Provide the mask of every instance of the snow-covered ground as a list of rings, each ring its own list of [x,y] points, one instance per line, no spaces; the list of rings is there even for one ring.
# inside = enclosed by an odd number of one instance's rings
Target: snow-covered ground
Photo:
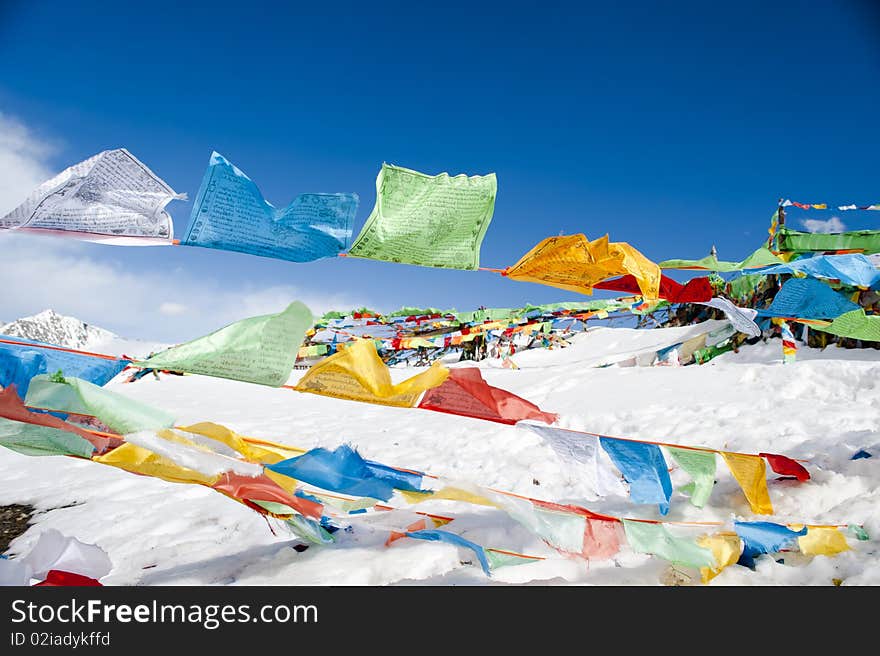
[[[724,354],[706,364],[683,367],[596,367],[612,353],[615,360],[687,339],[689,329],[641,330],[600,328],[579,336],[571,348],[517,353],[518,370],[502,368],[498,360],[480,362],[486,380],[560,415],[559,426],[610,435],[751,453],[768,452],[809,460],[810,481],[779,480],[768,469],[768,484],[776,515],[754,516],[734,478],[719,459],[716,485],[705,509],[695,508],[676,490],[666,521],[727,521],[736,519],[825,524],[863,524],[870,540],[847,539],[853,550],[831,557],[786,553],[782,564],[769,557],[758,558],[757,570],[728,566],[710,585],[831,585],[834,578],[846,585],[880,585],[880,561],[877,551],[880,528],[880,350],[799,349],[796,363],[783,365],[778,338]],[[108,585],[188,585],[221,584],[282,585],[532,584],[537,585],[659,585],[672,581],[667,560],[633,552],[625,542],[613,560],[592,562],[562,556],[498,510],[454,501],[429,501],[413,507],[393,498],[390,504],[456,517],[446,528],[484,546],[547,557],[542,561],[496,569],[490,579],[469,561],[473,554],[450,545],[403,538],[386,547],[387,532],[370,532],[353,518],[353,531],[339,532],[337,544],[298,551],[290,547],[297,542],[282,526],[209,489],[146,478],[94,463],[59,457],[28,457],[0,449],[0,504],[29,503],[40,509],[31,528],[11,544],[11,554],[27,553],[43,529],[52,528],[107,550],[114,567],[102,582]],[[308,448],[352,443],[365,458],[550,501],[575,503],[615,516],[660,519],[656,506],[642,505],[620,497],[598,498],[587,483],[581,465],[565,463],[529,429],[423,410],[385,407],[200,376],[148,376],[134,384],[109,383],[108,388],[177,414],[178,426],[205,420],[223,424],[242,434]],[[391,376],[397,382],[424,369],[394,368]],[[875,457],[850,459],[861,448]],[[686,480],[674,469],[673,484]],[[291,384],[305,373],[295,369]],[[476,366],[452,361],[449,366]]]

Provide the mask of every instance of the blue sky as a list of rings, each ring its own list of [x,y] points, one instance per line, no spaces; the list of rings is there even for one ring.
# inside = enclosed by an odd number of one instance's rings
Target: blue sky
[[[703,257],[714,243],[721,259],[742,259],[762,242],[778,197],[836,205],[880,203],[878,176],[880,81],[880,11],[871,2],[766,2],[606,3],[333,3],[323,9],[294,3],[36,3],[8,0],[0,5],[0,176],[0,209],[11,209],[39,179],[107,148],[126,147],[172,186],[194,198],[213,149],[250,175],[271,203],[283,207],[303,192],[357,192],[356,235],[373,206],[376,176],[383,161],[430,173],[498,174],[495,215],[482,244],[481,265],[501,268],[511,264],[542,238],[564,232],[629,242],[653,260]],[[505,279],[493,273],[444,270],[339,258],[300,264],[197,248],[123,247],[66,243],[50,238],[3,237],[1,275],[16,275],[16,286],[0,291],[0,321],[52,307],[132,337],[184,340],[253,313],[276,311],[298,297],[320,311],[366,304],[385,311],[408,305],[469,308],[584,299],[563,290]],[[880,212],[802,212],[792,209],[788,223],[838,216],[848,228],[880,228]],[[178,236],[186,232],[192,202],[169,204]]]

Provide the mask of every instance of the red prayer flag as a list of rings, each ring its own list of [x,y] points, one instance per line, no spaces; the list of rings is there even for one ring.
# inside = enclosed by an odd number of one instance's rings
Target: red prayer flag
[[[37,583],[32,587],[47,586],[78,586],[103,587],[101,583],[97,580],[80,574],[53,569],[48,571],[46,577],[43,581]]]
[[[508,424],[514,424],[520,420],[530,419],[552,424],[559,417],[555,414],[541,411],[539,407],[524,399],[508,391],[491,386],[483,379],[479,369],[475,367],[450,369],[450,375],[440,386],[427,390],[418,407],[425,409],[478,418]]]
[[[587,559],[601,560],[610,558],[620,550],[621,529],[622,525],[619,519],[609,516],[598,514],[579,506],[558,504],[534,499],[533,504],[537,507],[546,509],[572,513],[584,516],[586,521],[581,555]]]
[[[236,498],[257,501],[266,501],[284,504],[296,510],[305,516],[320,519],[322,515],[323,505],[304,498],[293,496],[264,474],[254,477],[238,474],[234,472],[225,472],[221,477],[212,487],[217,490],[228,494]]]
[[[658,297],[667,300],[672,303],[695,302],[703,302],[711,300],[713,294],[711,285],[707,277],[694,278],[684,285],[662,274]],[[634,275],[627,275],[611,280],[607,280],[596,284],[593,288],[630,293],[641,294],[640,289]]]
[[[765,453],[759,453],[759,456],[766,458],[772,470],[779,474],[795,476],[798,481],[805,481],[811,478],[809,473],[802,465],[788,457],[781,455]]]

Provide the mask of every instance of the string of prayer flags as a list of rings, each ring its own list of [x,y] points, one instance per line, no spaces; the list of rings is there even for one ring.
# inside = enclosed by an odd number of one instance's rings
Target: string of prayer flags
[[[663,454],[658,445],[601,437],[600,443],[629,484],[630,497],[634,503],[657,503],[662,516],[669,513],[669,502],[672,492],[672,484]]]
[[[764,459],[758,456],[721,451],[721,454],[734,477],[739,484],[754,513],[759,514],[773,514],[773,508],[769,496],[766,480],[766,467]]]
[[[476,270],[479,266],[481,244],[493,215],[497,188],[495,173],[483,176],[449,175],[445,173],[432,176],[384,162],[376,180],[376,202],[361,231],[348,251],[351,256],[424,266],[471,270]]]
[[[103,151],[86,160],[68,168],[36,188],[23,203],[0,219],[0,229],[47,234],[118,245],[171,245],[173,238],[173,222],[164,208],[172,199],[185,199],[186,195],[177,193],[128,151],[123,148]]]
[[[305,392],[351,400],[403,407],[413,407],[424,390],[439,386],[450,373],[437,360],[425,371],[397,384],[392,383],[389,369],[381,359],[372,340],[356,340],[338,352],[310,368],[293,389]]]
[[[673,304],[682,303],[689,303],[712,300],[713,290],[708,277],[700,277],[692,279],[683,285],[665,275],[661,275],[659,290],[659,298],[664,299]],[[620,278],[595,283],[594,288],[636,294],[640,294],[641,290],[635,276],[627,275]]]
[[[860,309],[859,305],[851,301],[847,297],[831,288],[827,283],[813,278],[790,278],[784,282],[781,288],[776,294],[770,306],[765,310],[758,309],[758,314],[762,316],[781,317],[794,317],[808,319],[834,319],[842,314]]]
[[[53,374],[61,370],[66,376],[74,376],[102,386],[111,380],[123,370],[129,361],[121,359],[62,348],[38,342],[26,341],[4,335],[0,342],[0,388],[15,385],[21,395],[27,394],[31,379],[40,374]]]
[[[805,204],[787,199],[780,205],[784,207],[789,206],[795,206],[804,209],[819,209],[824,210],[828,208],[827,203],[815,204]],[[875,204],[864,206],[858,206],[854,204],[845,205],[837,206],[837,209],[841,211],[854,210],[880,210],[880,204]]]
[[[79,415],[92,415],[99,418],[104,426],[117,433],[122,434],[151,429],[169,428],[174,425],[175,417],[171,414],[112,391],[74,377],[58,377],[42,374],[32,379],[25,398],[25,404],[30,407],[60,413],[71,413]]]
[[[251,179],[217,152],[213,152],[193,207],[189,227],[181,245],[198,246],[296,262],[306,262],[337,255],[348,245],[352,235],[354,218],[359,200],[355,193],[311,193],[298,195],[288,207],[278,209],[268,202]]]
[[[645,553],[657,555],[671,562],[685,567],[702,568],[714,568],[718,566],[712,550],[698,545],[695,541],[682,538],[675,536],[662,524],[649,523],[622,519],[627,540],[633,550]]]
[[[738,560],[738,564],[754,569],[755,567],[754,558],[762,554],[772,554],[792,545],[798,537],[806,535],[809,530],[805,527],[795,531],[781,525],[769,522],[746,522],[734,521],[734,529],[743,542],[742,552]]]
[[[417,407],[425,409],[488,420],[506,424],[514,424],[523,420],[533,420],[552,424],[559,418],[556,414],[542,411],[538,406],[508,391],[489,385],[483,378],[480,369],[476,367],[461,367],[448,370],[448,376],[439,386],[428,389]]]
[[[692,269],[722,272],[729,272],[762,267],[782,263],[784,261],[765,247],[761,247],[742,261],[737,262],[719,261],[714,254],[697,260],[670,259],[660,262],[658,266],[662,269]]]
[[[693,480],[682,488],[682,492],[689,493],[691,504],[699,508],[703,507],[708,500],[714,486],[716,470],[716,460],[715,453],[697,450],[666,446],[667,450],[675,461]]]
[[[609,558],[619,550],[621,538],[625,536],[633,550],[654,554],[681,565],[700,568],[705,582],[715,575],[738,554],[737,541],[722,533],[692,541],[677,537],[661,522],[648,522],[596,514],[584,508],[538,500],[461,483],[450,485],[437,478],[440,490],[421,490],[422,479],[436,477],[363,459],[349,447],[338,462],[320,458],[297,472],[289,468],[292,463],[308,461],[308,457],[284,459],[264,469],[255,463],[275,459],[279,454],[302,451],[294,447],[239,436],[226,428],[206,422],[189,427],[126,435],[128,442],[93,460],[171,481],[207,485],[253,509],[288,522],[293,533],[315,544],[333,543],[332,531],[340,527],[323,515],[326,493],[315,496],[296,490],[296,479],[346,493],[361,494],[355,486],[379,482],[387,483],[387,493],[398,489],[405,500],[417,503],[427,498],[450,499],[497,507],[559,551],[592,559]],[[791,530],[779,525],[755,522],[738,524],[736,535],[743,540],[742,564],[760,553],[769,553],[791,543],[792,538],[807,536],[802,545],[803,553],[832,555],[848,548],[843,534],[822,526]],[[460,537],[424,536],[428,539],[450,542],[485,555],[480,561],[485,573],[492,568],[485,549]],[[352,500],[348,512],[388,509],[377,505],[375,495]],[[410,519],[405,534],[432,529],[426,520],[416,525]],[[422,514],[436,526],[454,519]],[[540,558],[514,553],[516,564]],[[860,540],[866,537],[863,530],[853,525]],[[304,453],[312,457],[324,450],[320,448]],[[66,422],[46,414],[47,421]],[[257,450],[249,454],[242,443]],[[236,452],[233,458],[228,455],[230,447]]]
[[[208,335],[165,350],[142,361],[132,363],[140,367],[206,375],[278,387],[286,383],[292,371],[300,344],[312,323],[312,313],[302,302],[295,301],[280,313],[247,318],[231,324]]]
[[[537,433],[565,462],[576,462],[587,466],[584,472],[586,481],[599,496],[619,495],[626,496],[627,492],[612,464],[623,473],[630,486],[629,494],[636,503],[652,503],[667,504],[669,497],[665,481],[668,477],[668,469],[658,446],[665,448],[677,464],[693,479],[678,490],[689,495],[692,505],[702,508],[708,500],[715,483],[716,471],[716,453],[722,453],[735,478],[743,490],[753,510],[761,515],[773,513],[766,482],[764,458],[768,461],[775,472],[805,481],[810,479],[810,474],[801,464],[785,456],[767,453],[756,455],[716,451],[708,448],[688,447],[662,443],[658,444],[636,440],[613,438],[590,433],[524,422],[520,425]],[[633,495],[632,482],[640,477],[644,479],[637,486]],[[605,452],[597,448],[597,439],[601,439],[601,444]]]
[[[609,242],[607,235],[589,242],[583,233],[573,235],[550,237],[541,241],[512,266],[505,269],[502,274],[510,279],[543,284],[579,293],[591,295],[595,284],[609,278],[628,274],[633,275],[638,284],[641,294],[647,299],[658,299],[661,276],[659,267],[626,242]]]

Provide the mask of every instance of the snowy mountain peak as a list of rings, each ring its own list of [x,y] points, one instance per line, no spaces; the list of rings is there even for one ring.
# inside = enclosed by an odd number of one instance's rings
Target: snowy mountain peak
[[[115,334],[102,328],[90,325],[76,318],[61,315],[49,308],[35,315],[18,319],[1,327],[0,332],[6,335],[78,349],[83,349],[116,338]]]

